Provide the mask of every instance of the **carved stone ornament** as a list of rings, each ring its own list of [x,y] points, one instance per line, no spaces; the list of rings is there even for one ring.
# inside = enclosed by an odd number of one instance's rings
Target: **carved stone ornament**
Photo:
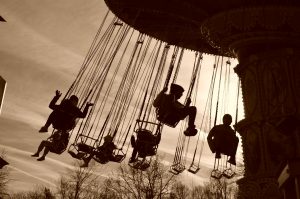
[[[273,178],[265,178],[255,179],[243,178],[237,182],[239,186],[239,190],[238,199],[278,199],[282,198],[278,188],[278,184],[276,180]]]
[[[236,49],[240,48],[240,46],[248,45],[246,43],[252,44],[256,42],[266,42],[264,41],[279,42],[284,38],[285,42],[289,41],[291,43],[300,43],[300,25],[299,21],[300,17],[300,7],[271,6],[267,6],[265,7],[256,7],[232,10],[215,15],[204,22],[201,27],[201,32],[210,44],[212,46],[219,49],[225,53],[237,57]]]
[[[296,93],[300,93],[300,72],[299,67],[294,67],[300,65],[300,51],[287,48],[277,49],[254,53],[246,59],[241,60],[241,62],[235,69],[235,71],[239,76],[241,80],[243,98],[245,110],[245,117],[254,121],[269,120],[270,118],[281,117],[293,114],[299,114],[300,98],[295,96]]]

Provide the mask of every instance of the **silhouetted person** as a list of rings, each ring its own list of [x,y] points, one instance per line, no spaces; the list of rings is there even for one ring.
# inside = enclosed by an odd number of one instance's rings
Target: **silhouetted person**
[[[166,94],[167,88],[164,88],[158,95],[154,101],[153,106],[157,109],[158,119],[160,121],[167,124],[170,123],[176,123],[176,121],[182,120],[186,118],[188,116],[189,118],[188,123],[188,127],[185,131],[184,134],[187,136],[194,136],[197,134],[197,130],[195,128],[195,124],[194,124],[197,111],[196,107],[194,106],[190,106],[191,100],[192,99],[188,98],[186,104],[184,105],[179,102],[178,101],[183,94],[184,90],[180,85],[175,84],[171,84],[170,93],[171,94]]]
[[[40,152],[44,149],[43,155],[39,158],[36,160],[41,161],[43,161],[50,150],[55,151],[59,153],[62,150],[66,149],[69,139],[69,133],[65,131],[60,130],[56,130],[47,140],[43,140],[40,144],[36,153],[30,156],[35,157],[39,157]]]
[[[60,105],[56,105],[56,103],[62,94],[57,89],[55,97],[52,100],[49,105],[49,108],[53,110],[53,111],[49,116],[47,120],[45,125],[38,131],[41,132],[47,132],[50,125],[52,124],[55,129],[63,130],[65,131],[73,129],[75,126],[75,122],[76,118],[82,118],[86,117],[88,110],[89,107],[93,105],[92,103],[87,103],[85,108],[83,112],[77,107],[78,101],[78,97],[74,95],[73,95],[68,99],[63,100]]]
[[[135,139],[132,135],[131,140],[131,144],[133,148],[133,150],[129,163],[132,163],[136,161],[137,159],[137,155],[138,153],[139,157],[144,158],[147,156],[150,156],[155,155],[155,145],[156,147],[159,143],[161,139],[161,134],[153,135],[150,130],[141,129],[137,131],[137,137],[136,141]]]
[[[227,161],[231,164],[236,165],[236,162],[235,157],[238,144],[238,139],[235,134],[235,131],[231,128],[230,124],[232,123],[232,118],[230,114],[225,114],[223,117],[223,124],[214,126],[210,131],[207,138],[208,142],[210,148],[213,153],[216,153],[216,158],[221,158],[221,153],[230,156],[230,159]]]
[[[104,142],[102,145],[97,148],[97,150],[91,152],[91,153],[87,158],[83,158],[84,164],[80,166],[83,167],[88,167],[88,164],[95,154],[102,165],[103,164],[104,164],[108,162],[108,161],[112,161],[114,160],[113,151],[118,148],[116,146],[113,142],[113,137],[110,135],[108,135],[104,137]]]
[[[0,158],[0,168],[1,170],[4,166],[10,164],[6,161],[1,157]]]

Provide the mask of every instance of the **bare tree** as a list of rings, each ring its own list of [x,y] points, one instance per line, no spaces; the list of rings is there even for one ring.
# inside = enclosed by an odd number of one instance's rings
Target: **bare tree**
[[[69,169],[67,173],[61,177],[60,181],[59,181],[57,197],[64,199],[80,199],[91,198],[89,199],[98,198],[99,195],[100,185],[100,184],[98,180],[98,176],[93,173],[93,166],[83,168],[79,166],[79,162],[76,162],[74,167],[73,169]]]
[[[192,191],[192,198],[211,199],[211,198],[224,199],[232,199],[236,198],[237,187],[233,184],[229,184],[225,179],[221,179],[217,180],[216,179],[212,179],[210,182],[201,187],[199,186],[193,188]]]
[[[143,199],[166,198],[170,195],[171,188],[175,181],[175,177],[169,172],[167,167],[163,165],[159,157],[154,158],[149,167],[144,171],[137,169],[131,167],[126,165],[121,165],[117,173],[114,173],[114,175],[105,181],[102,189],[102,193],[106,192],[107,195],[102,198],[108,198],[108,195],[115,197],[113,198]]]
[[[8,168],[4,166],[4,168],[3,166],[1,170],[0,168],[0,198],[8,195],[7,191],[7,187],[9,180],[9,170]],[[1,150],[0,155],[1,158],[4,159],[5,159],[5,151],[3,150]]]
[[[188,187],[180,182],[175,183],[172,187],[172,190],[170,196],[170,198],[175,199],[182,199],[189,198],[191,191]]]
[[[8,198],[13,199],[55,199],[55,198],[54,194],[50,191],[50,189],[43,187],[44,188],[40,187],[41,188],[36,188],[36,190],[32,191],[21,192],[10,195]]]

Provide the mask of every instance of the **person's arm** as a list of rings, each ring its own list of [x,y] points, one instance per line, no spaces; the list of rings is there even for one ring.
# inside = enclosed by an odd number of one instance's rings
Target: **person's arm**
[[[185,105],[187,107],[189,107],[191,103],[191,98],[188,98]]]
[[[56,95],[55,96],[51,101],[49,105],[49,108],[53,110],[56,110],[57,109],[59,105],[56,105],[56,103],[60,97],[61,96],[61,92],[57,90],[56,91]]]
[[[78,111],[77,117],[80,118],[85,118],[87,114],[88,110],[90,106],[93,106],[93,104],[88,102],[85,107],[84,111],[82,113],[79,108]]]

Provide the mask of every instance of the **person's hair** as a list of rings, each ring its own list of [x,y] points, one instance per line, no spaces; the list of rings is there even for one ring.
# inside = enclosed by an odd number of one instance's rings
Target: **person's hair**
[[[229,114],[225,114],[223,117],[223,124],[230,125],[232,121],[232,116]]]
[[[172,94],[178,93],[182,94],[184,91],[183,87],[182,87],[179,85],[175,84],[171,84],[170,93],[174,93]]]
[[[79,100],[77,96],[75,95],[73,95],[68,99],[73,102],[77,105]]]

